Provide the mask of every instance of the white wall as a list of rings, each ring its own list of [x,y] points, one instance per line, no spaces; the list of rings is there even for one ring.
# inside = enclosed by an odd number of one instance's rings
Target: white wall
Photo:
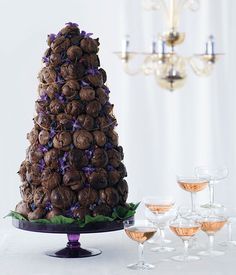
[[[0,217],[12,209],[20,198],[18,189],[20,182],[17,172],[21,162],[25,157],[25,151],[27,147],[26,133],[31,130],[34,111],[34,101],[37,95],[37,73],[41,66],[41,57],[46,47],[45,39],[48,33],[57,32],[67,21],[78,22],[81,28],[93,33],[100,38],[100,57],[101,63],[108,73],[108,84],[112,92],[111,100],[115,105],[115,114],[119,122],[118,131],[120,135],[120,142],[125,151],[125,161],[128,171],[128,180],[130,188],[130,201],[140,200],[145,195],[165,192],[172,193],[180,204],[189,196],[177,187],[175,180],[176,173],[192,173],[195,165],[206,164],[226,164],[230,171],[229,179],[217,187],[217,199],[223,202],[233,202],[236,191],[236,181],[235,160],[236,153],[235,138],[236,134],[235,113],[236,100],[235,91],[235,78],[236,44],[234,27],[236,23],[235,11],[236,3],[232,0],[202,0],[201,10],[196,13],[184,12],[181,26],[183,31],[187,32],[186,44],[180,47],[180,52],[189,55],[203,50],[207,35],[211,33],[215,34],[218,48],[227,54],[218,64],[211,78],[199,79],[189,70],[188,80],[184,89],[171,93],[159,88],[152,77],[145,78],[144,76],[130,77],[123,72],[120,62],[112,52],[120,48],[120,42],[123,35],[130,32],[137,50],[147,49],[154,33],[163,31],[162,17],[160,13],[148,13],[142,11],[138,0],[85,0],[42,0],[38,1],[22,0],[0,0],[0,19],[1,27],[0,60],[1,92],[0,119],[1,123],[0,146]],[[208,197],[207,189],[200,194],[200,200],[205,201]]]

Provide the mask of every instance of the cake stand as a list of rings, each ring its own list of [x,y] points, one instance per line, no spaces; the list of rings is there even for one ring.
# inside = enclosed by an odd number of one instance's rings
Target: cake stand
[[[108,232],[115,231],[123,229],[123,221],[119,220],[108,222],[101,222],[91,223],[82,228],[77,224],[45,224],[33,222],[23,220],[19,220],[12,218],[12,225],[19,229],[34,232],[46,233],[63,234],[67,234],[68,240],[66,247],[60,250],[56,251],[52,251],[46,252],[46,255],[54,257],[65,258],[81,258],[95,256],[101,254],[102,252],[101,250],[92,248],[82,248],[80,242],[79,243],[80,238],[80,234],[97,233]]]

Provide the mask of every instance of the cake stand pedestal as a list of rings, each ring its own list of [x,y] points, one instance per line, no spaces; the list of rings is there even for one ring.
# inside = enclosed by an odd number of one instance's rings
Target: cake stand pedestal
[[[81,258],[95,256],[101,254],[102,252],[101,250],[92,248],[82,248],[80,242],[79,242],[81,234],[96,233],[108,232],[115,231],[123,229],[123,221],[121,220],[109,222],[101,222],[93,223],[89,224],[82,228],[75,224],[43,224],[34,222],[19,220],[12,218],[12,225],[19,229],[34,232],[46,233],[63,234],[67,234],[68,240],[66,247],[57,251],[46,252],[46,255],[54,257],[65,258]]]

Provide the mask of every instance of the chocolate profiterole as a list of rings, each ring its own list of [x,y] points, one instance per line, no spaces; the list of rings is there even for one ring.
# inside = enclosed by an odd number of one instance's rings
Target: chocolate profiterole
[[[118,135],[115,131],[116,121],[113,111],[113,105],[110,101],[110,91],[106,84],[107,78],[107,72],[100,66],[99,53],[100,40],[91,34],[79,29],[78,24],[69,22],[56,34],[49,34],[47,40],[47,48],[44,52],[42,60],[43,64],[38,76],[39,82],[37,91],[38,95],[35,104],[36,115],[33,119],[33,126],[31,131],[27,136],[29,143],[25,159],[21,164],[18,173],[21,181],[20,190],[22,200],[16,205],[16,211],[30,220],[45,219],[51,219],[56,216],[62,215],[83,220],[86,215],[95,216],[100,215],[111,216],[115,208],[126,205],[128,193],[128,185],[125,179],[127,172],[123,160],[124,155],[123,150],[118,141]]]

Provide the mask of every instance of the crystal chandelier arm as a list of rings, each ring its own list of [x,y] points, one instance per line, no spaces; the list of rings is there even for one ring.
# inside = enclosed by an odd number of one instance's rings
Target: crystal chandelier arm
[[[130,68],[128,62],[124,62],[126,63],[123,63],[123,68],[125,72],[131,76],[132,76],[136,75],[140,73],[141,69],[139,68],[132,70]]]
[[[200,5],[200,1],[198,0],[179,0],[179,4],[181,11],[184,8],[186,8],[192,11],[194,11],[198,10],[198,9]]]
[[[143,5],[144,9],[149,10],[160,10],[162,9],[167,20],[168,20],[169,16],[167,5],[166,6],[165,0],[143,0]]]
[[[213,63],[204,61],[205,60],[200,57],[193,56],[193,57],[188,58],[188,61],[195,74],[198,76],[206,76],[210,75],[213,69]]]

